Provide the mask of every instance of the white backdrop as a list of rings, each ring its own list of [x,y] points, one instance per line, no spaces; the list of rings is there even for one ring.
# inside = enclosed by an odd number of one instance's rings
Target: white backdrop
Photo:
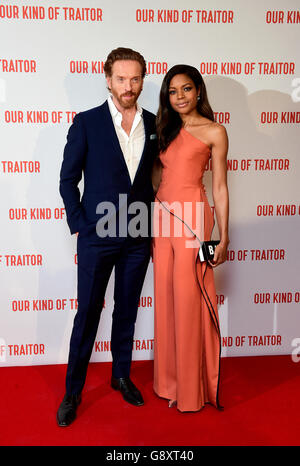
[[[160,86],[165,72],[176,63],[187,63],[197,67],[203,75],[212,107],[219,122],[225,124],[230,140],[228,181],[230,193],[230,245],[228,262],[215,271],[224,356],[238,356],[292,353],[300,336],[299,237],[299,181],[300,67],[299,44],[300,13],[298,1],[269,0],[248,2],[236,0],[185,1],[151,0],[110,1],[106,0],[74,0],[0,1],[0,181],[1,198],[0,303],[0,362],[1,366],[63,363],[67,361],[69,340],[76,309],[76,237],[69,234],[62,202],[58,192],[59,174],[67,132],[75,113],[101,104],[107,96],[102,65],[111,49],[120,46],[131,47],[141,52],[148,63],[148,71],[140,101],[142,106],[156,114]],[[133,359],[151,359],[153,355],[153,266],[151,262],[144,283],[136,326]],[[113,274],[106,295],[106,301],[91,361],[110,361],[109,351],[113,284]],[[210,193],[211,173],[209,166],[205,176],[206,189]]]

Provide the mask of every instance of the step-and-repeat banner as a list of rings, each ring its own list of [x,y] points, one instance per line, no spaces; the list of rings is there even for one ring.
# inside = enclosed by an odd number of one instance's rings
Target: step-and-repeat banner
[[[147,62],[147,74],[139,104],[156,114],[161,81],[169,68],[183,62],[197,67],[204,77],[216,121],[226,126],[229,137],[228,180],[230,195],[230,243],[227,262],[215,271],[222,336],[222,357],[279,354],[298,354],[300,345],[299,224],[300,214],[299,191],[300,61],[299,51],[300,13],[298,0],[259,0],[248,2],[237,0],[131,0],[127,2],[120,0],[42,0],[0,1],[0,192],[1,245],[0,250],[0,362],[1,366],[63,363],[67,361],[70,333],[77,308],[76,291],[77,270],[76,237],[69,234],[64,207],[59,194],[59,174],[67,132],[76,113],[100,105],[108,96],[102,67],[109,52],[119,46],[131,47],[142,53]],[[140,301],[133,348],[133,360],[153,358],[154,333],[153,262],[149,266]],[[91,361],[111,361],[110,336],[114,278],[112,273]],[[211,192],[211,166],[204,175],[207,192]],[[213,209],[212,195],[208,196]]]

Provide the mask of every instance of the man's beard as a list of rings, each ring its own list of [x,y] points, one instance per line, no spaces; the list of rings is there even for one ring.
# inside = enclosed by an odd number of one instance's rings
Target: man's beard
[[[141,91],[137,93],[131,92],[124,93],[120,95],[116,94],[111,88],[111,92],[113,96],[117,101],[122,108],[127,109],[134,107],[136,104],[136,102],[141,92]],[[127,99],[124,97],[131,97],[131,99]]]

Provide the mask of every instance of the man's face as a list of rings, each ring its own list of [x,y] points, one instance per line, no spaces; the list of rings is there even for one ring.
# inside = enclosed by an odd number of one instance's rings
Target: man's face
[[[117,107],[119,106],[125,109],[134,107],[142,89],[143,84],[142,71],[142,67],[140,63],[134,60],[117,60],[112,66],[112,72],[111,77],[106,78],[109,89],[110,88],[113,99]]]

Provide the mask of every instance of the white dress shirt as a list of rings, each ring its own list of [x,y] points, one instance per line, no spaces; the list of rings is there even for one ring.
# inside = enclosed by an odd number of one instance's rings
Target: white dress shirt
[[[121,125],[122,121],[122,114],[118,110],[113,102],[112,98],[109,95],[108,99],[108,103],[115,129],[124,157],[132,183],[134,179],[143,151],[145,142],[145,133],[142,115],[142,109],[137,102],[137,110],[133,122],[129,136],[127,134]]]

